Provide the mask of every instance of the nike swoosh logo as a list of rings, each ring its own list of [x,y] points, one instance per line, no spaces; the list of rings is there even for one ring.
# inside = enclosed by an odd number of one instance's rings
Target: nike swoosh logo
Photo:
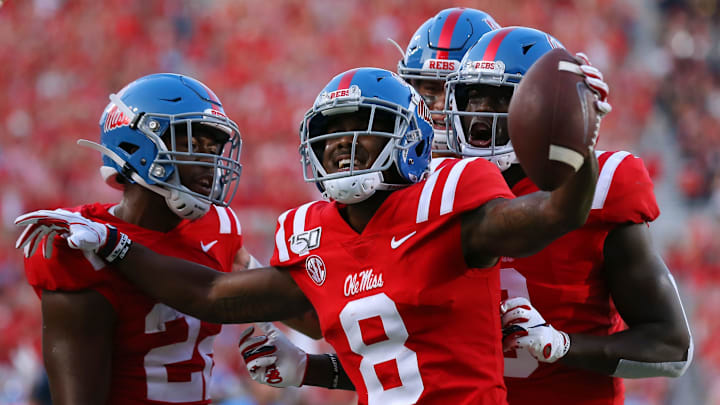
[[[207,244],[204,244],[202,241],[200,242],[203,252],[208,252],[218,241],[219,240],[215,240]]]
[[[397,241],[393,235],[393,237],[390,243],[392,249],[396,249],[407,240],[411,237],[416,234],[416,231],[414,231],[409,234],[398,240]]]

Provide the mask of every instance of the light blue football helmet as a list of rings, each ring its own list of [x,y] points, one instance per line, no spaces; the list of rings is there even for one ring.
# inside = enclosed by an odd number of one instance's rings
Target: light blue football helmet
[[[313,106],[306,114],[300,128],[300,151],[306,181],[315,183],[327,198],[348,204],[361,202],[373,195],[376,190],[394,190],[419,182],[427,175],[429,166],[433,133],[429,109],[417,92],[395,73],[379,68],[358,68],[339,74],[326,85],[316,99]],[[326,142],[346,137],[351,139],[351,144],[348,155],[341,170],[331,173],[323,166],[323,155]],[[365,136],[372,136],[388,139],[386,143],[370,167],[363,169],[356,168],[358,139]],[[344,115],[362,117],[367,123],[366,129],[331,133],[327,130],[328,120]],[[383,172],[394,167],[402,180],[396,184],[385,183]],[[394,123],[390,133],[373,125],[381,120]]]
[[[486,12],[471,8],[456,7],[442,10],[422,24],[412,36],[405,52],[393,41],[403,55],[397,66],[397,73],[410,84],[412,79],[445,81],[447,75],[457,70],[464,55],[477,41],[484,33],[501,28],[499,24]],[[436,127],[433,148],[435,152],[447,152],[447,140],[449,125],[441,127]],[[443,111],[430,111],[435,114],[441,114]],[[427,99],[426,103],[433,104]]]
[[[452,125],[452,132],[448,139],[448,148],[454,153],[464,157],[482,157],[496,164],[501,170],[505,170],[518,161],[507,133],[507,113],[487,112],[465,112],[469,88],[479,85],[509,88],[512,93],[524,75],[536,60],[554,48],[564,47],[559,41],[547,33],[527,27],[507,27],[484,34],[475,45],[470,48],[463,58],[458,71],[448,75],[446,83],[446,110]],[[461,119],[464,115],[491,122],[488,138],[477,141],[488,145],[481,146],[473,145],[468,138],[471,134],[465,134]]]
[[[100,144],[80,139],[79,144],[99,150],[103,155],[102,176],[109,185],[122,190],[122,182],[141,185],[163,196],[171,210],[181,218],[194,219],[202,217],[209,209],[211,204],[227,206],[236,193],[241,170],[239,159],[242,141],[237,125],[227,117],[217,96],[204,84],[190,77],[178,74],[161,73],[145,76],[129,84],[118,93],[110,95],[110,102],[104,110],[99,123],[101,133]],[[207,193],[194,192],[180,182],[178,167],[183,166],[203,166],[212,172],[212,183],[206,186]],[[193,149],[193,130],[201,126],[215,135],[221,146],[216,153],[203,153]],[[182,133],[182,137],[176,136],[176,132]]]
[[[468,50],[472,47],[483,34],[501,27],[488,13],[476,9],[459,7],[444,9],[421,25],[412,36],[403,57],[398,63],[398,74],[404,79],[426,79],[445,80],[448,74],[458,69],[460,61]]]

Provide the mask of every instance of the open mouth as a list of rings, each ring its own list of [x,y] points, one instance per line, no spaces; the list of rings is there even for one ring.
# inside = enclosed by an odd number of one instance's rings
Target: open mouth
[[[340,155],[335,160],[337,168],[338,168],[338,172],[349,171],[352,166],[355,170],[359,170],[360,163],[357,158],[352,162],[349,155]],[[353,164],[351,166],[351,163],[355,163]]]
[[[433,114],[431,115],[433,127],[436,129],[446,129],[447,125],[446,124],[445,116],[441,114]]]
[[[477,147],[481,147],[485,148],[490,146],[492,142],[492,126],[487,122],[480,120],[473,119],[471,123],[469,128],[468,141],[472,146]]]

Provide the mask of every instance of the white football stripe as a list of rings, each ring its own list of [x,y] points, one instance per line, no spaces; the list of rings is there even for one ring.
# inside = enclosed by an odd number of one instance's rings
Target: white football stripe
[[[550,145],[549,149],[548,160],[559,161],[570,165],[576,173],[582,165],[584,161],[583,155],[578,152],[568,148],[562,146],[556,145]]]
[[[569,72],[574,73],[581,76],[585,76],[579,65],[575,63],[562,60],[558,62],[558,70],[561,71],[565,71]]]

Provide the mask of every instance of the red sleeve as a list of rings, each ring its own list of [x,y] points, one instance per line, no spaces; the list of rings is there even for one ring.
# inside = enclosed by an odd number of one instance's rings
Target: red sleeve
[[[607,223],[640,223],[652,221],[658,217],[660,212],[654,194],[652,181],[642,159],[626,152],[605,152],[599,158],[601,165],[597,188],[593,202],[593,208],[590,219]]]
[[[283,213],[278,217],[274,239],[274,250],[269,265],[276,267],[285,267],[305,261],[309,250],[319,247],[320,236],[322,232],[322,225],[328,225],[322,222],[324,209],[336,209],[332,204],[326,201],[315,200]]]
[[[233,210],[229,207],[222,208],[227,212],[232,223],[231,231],[225,235],[221,233],[217,235],[222,238],[223,242],[221,247],[222,251],[218,258],[218,259],[223,265],[223,269],[216,269],[226,272],[232,272],[236,257],[238,252],[243,246],[243,241],[242,228],[239,219]]]
[[[235,258],[238,252],[243,246],[243,241],[242,228],[239,220],[236,214],[232,208],[228,207],[226,209],[234,221],[234,226],[236,227],[235,232],[231,232],[232,239],[230,242],[230,251],[226,254],[230,261],[226,271],[231,272],[233,269],[233,265],[235,261]]]
[[[93,263],[84,255],[82,251],[69,248],[65,240],[57,235],[53,242],[52,256],[48,259],[44,258],[43,249],[39,246],[34,255],[25,259],[25,271],[28,282],[40,296],[42,290],[59,291],[77,291],[91,289],[95,290],[104,295],[112,305],[116,306],[118,302],[112,287],[113,280],[120,277],[104,268],[103,262],[98,257]]]
[[[229,235],[219,235],[220,242],[210,250],[210,252],[220,264],[220,268],[216,268],[216,266],[211,266],[216,270],[224,272],[232,272],[237,254],[243,245],[242,240],[242,235],[231,234]],[[182,257],[180,254],[171,254],[174,256]],[[200,264],[208,265],[205,262]]]

